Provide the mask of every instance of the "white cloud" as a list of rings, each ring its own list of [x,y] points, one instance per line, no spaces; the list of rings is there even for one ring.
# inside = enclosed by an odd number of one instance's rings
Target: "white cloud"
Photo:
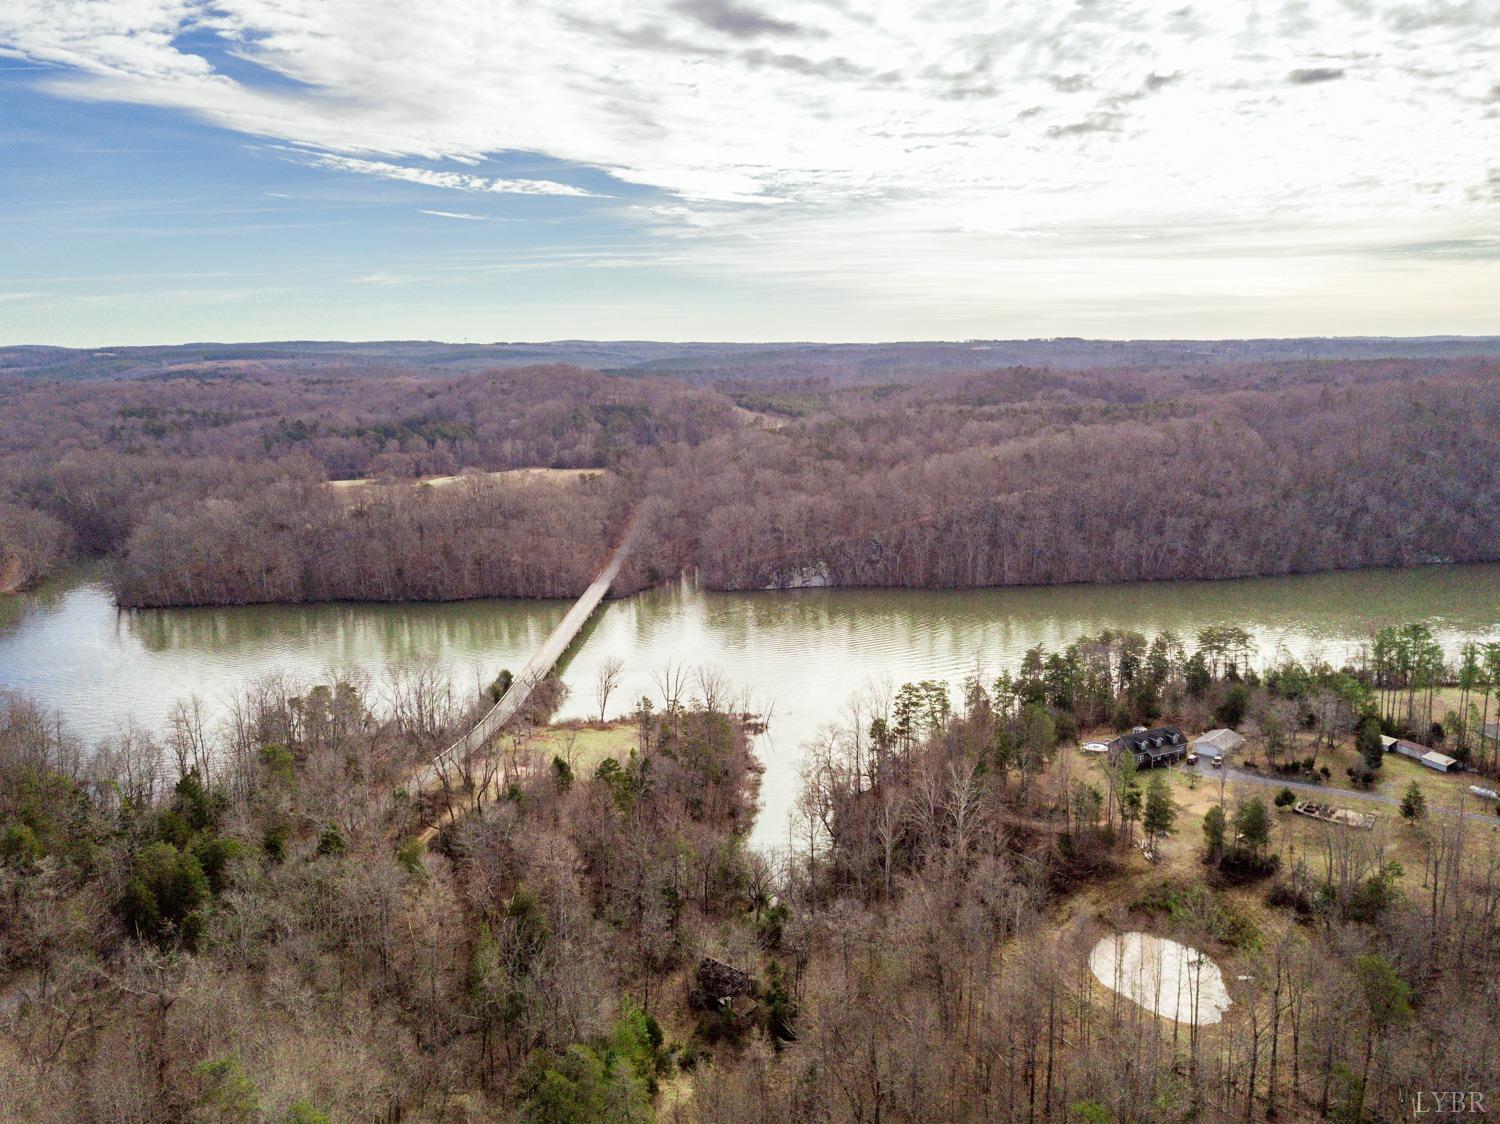
[[[660,190],[652,199],[608,203],[658,237],[657,259],[692,269],[730,268],[777,278],[823,277],[875,297],[988,300],[1026,284],[1026,270],[1059,277],[1057,292],[1133,293],[1142,260],[1170,287],[1216,284],[1227,294],[1271,282],[1252,269],[1201,264],[1367,253],[1386,245],[1473,240],[1493,230],[1500,205],[1490,172],[1500,142],[1500,117],[1489,94],[1500,40],[1500,0],[1435,5],[1317,1],[1183,6],[1180,0],[1102,0],[1079,6],[1047,0],[967,0],[941,5],[875,0],[856,5],[817,0],[550,0],[495,6],[447,0],[88,0],[11,0],[0,9],[0,42],[22,57],[67,66],[43,82],[61,95],[181,107],[226,127],[294,146],[318,166],[465,192],[588,195],[568,183],[425,168],[437,160],[465,165],[499,153],[534,153]],[[281,80],[253,86],[226,76],[177,42],[186,29],[210,30]],[[1277,273],[1295,294],[1317,267]]]
[[[419,209],[419,213],[431,216],[457,220],[474,221],[488,221],[487,216],[480,215],[467,212],[458,212],[442,210]]]
[[[200,288],[170,288],[155,290],[142,289],[111,293],[87,293],[70,298],[85,306],[112,309],[153,309],[163,305],[190,306],[214,306],[237,305],[284,296],[289,290],[279,287],[262,287]]]
[[[309,154],[311,161],[319,166],[335,170],[376,176],[453,190],[502,194],[549,195],[587,197],[596,194],[570,185],[545,180],[488,178],[472,174],[421,168],[324,153]]]
[[[388,270],[379,270],[370,273],[350,278],[351,283],[367,285],[388,286],[408,284],[418,279],[414,277]]]

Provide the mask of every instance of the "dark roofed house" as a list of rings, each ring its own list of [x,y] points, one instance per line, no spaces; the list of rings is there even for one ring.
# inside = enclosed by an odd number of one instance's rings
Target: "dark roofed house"
[[[1131,753],[1138,768],[1148,768],[1172,763],[1185,757],[1188,751],[1188,741],[1180,731],[1172,726],[1146,730],[1139,730],[1120,736],[1110,743],[1111,760],[1116,759],[1119,753],[1126,752]]]

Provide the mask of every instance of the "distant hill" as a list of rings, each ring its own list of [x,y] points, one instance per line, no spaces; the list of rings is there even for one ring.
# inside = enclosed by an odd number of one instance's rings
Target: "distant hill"
[[[428,341],[298,341],[77,349],[43,346],[0,347],[0,375],[61,379],[132,379],[185,376],[205,378],[253,375],[390,374],[413,370],[460,375],[487,369],[549,363],[571,364],[621,374],[656,374],[692,381],[752,380],[818,377],[837,382],[876,382],[914,375],[1020,366],[1072,369],[1323,360],[1500,357],[1500,337],[1424,336],[1220,340],[1089,340],[1078,338],[865,344],[608,341],[567,340],[537,343],[454,344]]]

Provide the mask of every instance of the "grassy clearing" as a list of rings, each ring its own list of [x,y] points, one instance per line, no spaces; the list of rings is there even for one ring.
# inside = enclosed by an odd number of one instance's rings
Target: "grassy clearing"
[[[1493,811],[1493,804],[1467,795],[1467,785],[1475,781],[1471,774],[1440,775],[1406,758],[1387,754],[1377,786],[1378,792],[1398,800],[1410,782],[1416,781],[1427,799],[1427,820],[1408,825],[1396,806],[1354,798],[1341,768],[1356,757],[1352,749],[1341,748],[1334,757],[1325,755],[1342,786],[1326,785],[1327,803],[1375,815],[1376,825],[1372,832],[1353,832],[1360,842],[1399,862],[1403,870],[1399,885],[1409,897],[1425,893],[1423,870],[1434,825],[1438,823],[1437,809],[1457,807],[1462,796],[1464,810],[1471,814]],[[1166,771],[1178,815],[1175,834],[1164,843],[1157,876],[1180,883],[1202,880],[1203,816],[1221,798],[1218,778],[1195,777],[1184,769]],[[1282,856],[1282,871],[1290,870],[1300,855],[1321,864],[1331,835],[1352,832],[1350,828],[1325,824],[1273,806],[1277,788],[1225,779],[1223,800],[1231,811],[1243,800],[1259,797],[1273,814],[1271,849]],[[1250,918],[1270,918],[1276,912],[1265,905],[1264,894],[1275,879],[1224,892]],[[1477,845],[1481,836],[1500,833],[1500,817],[1467,821],[1471,839]],[[1479,864],[1485,847],[1472,845],[1469,859]]]
[[[628,718],[606,723],[567,723],[542,727],[531,731],[520,745],[496,743],[495,751],[519,761],[536,762],[539,769],[550,770],[554,759],[559,758],[568,763],[574,774],[591,774],[606,757],[614,757],[622,763],[639,744],[638,726]],[[440,830],[467,812],[473,805],[472,798],[444,810],[417,834],[416,839],[424,846],[428,845]],[[505,771],[500,770],[479,799],[480,804],[500,798],[506,786]]]
[[[1374,790],[1382,794],[1399,800],[1414,781],[1424,795],[1428,808],[1463,806],[1467,812],[1493,810],[1494,802],[1478,800],[1468,793],[1468,788],[1472,783],[1494,788],[1495,782],[1479,775],[1464,772],[1449,774],[1439,773],[1399,754],[1386,753]]]
[[[605,723],[565,723],[541,728],[534,733],[528,743],[527,748],[541,754],[549,764],[554,757],[562,757],[576,772],[592,772],[607,757],[613,757],[622,763],[639,744],[639,729],[631,719]]]
[[[1317,756],[1318,763],[1329,768],[1331,776],[1320,783],[1336,801],[1340,794],[1369,791],[1397,800],[1401,798],[1410,784],[1414,781],[1423,793],[1429,808],[1462,806],[1469,812],[1493,811],[1494,802],[1477,800],[1467,790],[1474,783],[1495,787],[1482,776],[1464,771],[1445,774],[1426,767],[1400,754],[1386,752],[1372,790],[1357,789],[1346,772],[1349,768],[1362,763],[1351,741],[1344,741],[1331,750],[1323,750]],[[1251,754],[1247,759],[1258,760],[1264,775],[1275,781],[1277,775],[1266,769],[1264,756]],[[1306,782],[1309,778],[1299,775],[1290,779]],[[1310,749],[1298,746],[1300,754],[1311,753]],[[1378,806],[1364,809],[1379,812]]]

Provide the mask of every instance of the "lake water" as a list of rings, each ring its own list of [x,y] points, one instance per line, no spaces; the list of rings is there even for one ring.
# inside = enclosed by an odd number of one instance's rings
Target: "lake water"
[[[1188,639],[1210,624],[1238,624],[1251,631],[1264,659],[1283,647],[1300,657],[1346,658],[1381,625],[1426,620],[1452,653],[1466,639],[1500,639],[1500,565],[1355,572],[1211,583],[1159,583],[946,592],[819,590],[715,595],[681,584],[608,604],[585,633],[562,674],[571,692],[560,717],[598,715],[593,684],[600,662],[615,655],[626,661],[622,682],[610,701],[610,715],[624,713],[642,694],[660,700],[653,676],[670,662],[681,668],[711,667],[772,718],[758,749],[766,765],[756,843],[784,842],[787,814],[796,793],[799,747],[840,716],[849,698],[871,682],[937,679],[957,684],[978,665],[991,677],[1038,643],[1053,647],[1106,628],[1131,628],[1150,635],[1169,629]],[[111,734],[127,722],[158,731],[175,701],[196,692],[214,710],[245,682],[276,670],[306,681],[354,666],[378,679],[389,669],[426,663],[441,668],[459,690],[473,692],[505,667],[518,668],[567,610],[565,602],[477,601],[445,604],[292,606],[118,611],[103,585],[84,574],[34,594],[0,601],[0,689],[22,690],[60,712],[73,729],[91,739]]]

